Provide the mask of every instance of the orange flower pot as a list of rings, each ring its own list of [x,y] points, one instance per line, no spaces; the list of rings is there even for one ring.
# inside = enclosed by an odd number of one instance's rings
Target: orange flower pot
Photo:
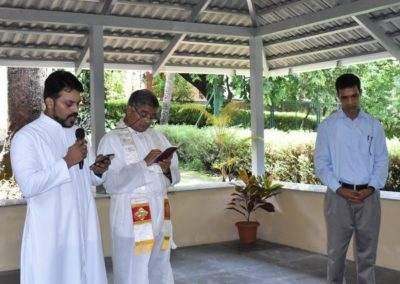
[[[237,222],[236,225],[238,229],[239,237],[241,243],[247,245],[251,244],[255,242],[257,238],[257,229],[260,224],[257,222],[252,222],[254,221],[249,222],[245,221],[240,221],[242,222]]]

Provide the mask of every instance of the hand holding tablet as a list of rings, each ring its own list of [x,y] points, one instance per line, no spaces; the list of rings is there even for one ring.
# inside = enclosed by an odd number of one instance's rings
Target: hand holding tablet
[[[160,154],[155,158],[154,163],[157,163],[166,159],[170,158],[173,154],[181,145],[177,145],[179,146],[172,146],[166,149]]]

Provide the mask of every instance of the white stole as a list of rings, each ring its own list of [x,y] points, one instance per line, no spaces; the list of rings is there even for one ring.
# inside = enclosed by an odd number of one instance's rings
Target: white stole
[[[144,253],[150,253],[154,245],[154,235],[151,223],[152,219],[149,201],[144,197],[131,199],[131,204],[133,228],[135,241],[134,254],[136,255],[140,255]],[[137,144],[141,143],[135,140],[132,134],[132,129],[126,126],[124,122],[120,121],[116,127],[117,135],[122,143],[127,164],[139,162],[139,155],[137,149]],[[161,247],[161,250],[166,250],[170,247],[172,232],[172,225],[170,219],[170,209],[168,197],[165,194],[164,201],[164,214],[163,235],[163,239]],[[161,171],[160,167],[150,166],[149,170],[159,173]]]

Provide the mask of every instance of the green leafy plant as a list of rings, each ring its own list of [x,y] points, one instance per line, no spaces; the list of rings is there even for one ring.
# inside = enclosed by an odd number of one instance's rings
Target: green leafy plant
[[[185,106],[183,106],[182,110],[189,109],[200,112],[206,119],[208,123],[214,126],[215,135],[214,133],[214,143],[218,149],[219,155],[217,161],[213,164],[213,168],[217,169],[221,173],[223,181],[230,180],[237,174],[237,170],[240,166],[241,158],[237,156],[232,143],[235,137],[235,134],[227,128],[231,122],[233,115],[242,107],[243,103],[234,102],[230,102],[222,108],[218,115],[212,114],[207,111],[205,106],[193,104]],[[250,138],[239,138],[239,144],[246,144]]]
[[[259,208],[269,212],[274,212],[275,210],[274,205],[268,201],[269,198],[280,193],[282,188],[282,184],[274,183],[269,175],[265,174],[262,176],[255,176],[244,170],[240,170],[239,176],[244,185],[235,185],[235,192],[231,194],[232,198],[226,209],[232,210],[244,216],[247,222],[250,222],[251,215]]]
[[[173,88],[172,95],[172,101],[177,102],[193,102],[193,89],[191,85],[183,78],[177,73],[174,78]],[[162,100],[164,94],[166,78],[164,73],[161,73],[153,77],[153,91],[158,98]]]

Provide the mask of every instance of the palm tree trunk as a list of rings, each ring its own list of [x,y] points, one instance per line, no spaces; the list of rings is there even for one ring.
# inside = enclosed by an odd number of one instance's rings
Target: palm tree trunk
[[[10,179],[12,176],[12,172],[10,160],[10,145],[12,137],[18,130],[38,117],[42,111],[43,101],[43,85],[47,74],[46,69],[32,68],[7,68],[8,86],[8,127],[7,134],[2,151],[0,154],[0,179]]]
[[[167,124],[169,120],[169,113],[171,105],[172,95],[173,90],[174,86],[174,82],[175,74],[173,73],[166,73],[166,79],[164,92],[162,108],[160,120],[160,124]]]

